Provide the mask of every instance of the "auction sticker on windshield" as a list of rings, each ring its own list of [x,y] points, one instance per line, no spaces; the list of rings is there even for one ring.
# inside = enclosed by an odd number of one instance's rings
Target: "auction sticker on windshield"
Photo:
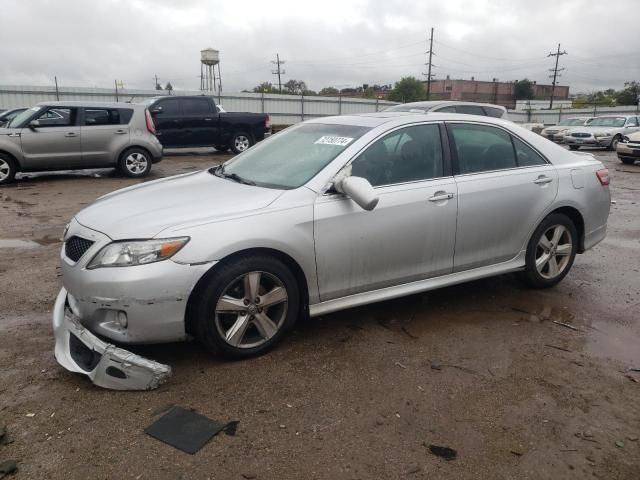
[[[349,144],[354,139],[349,137],[331,136],[323,136],[314,142],[316,144],[322,144],[340,146],[345,146]]]

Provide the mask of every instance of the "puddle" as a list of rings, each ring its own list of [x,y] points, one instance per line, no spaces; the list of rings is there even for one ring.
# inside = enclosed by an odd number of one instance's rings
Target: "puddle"
[[[61,243],[62,241],[58,238],[47,235],[46,237],[35,239],[35,243],[36,243],[41,246],[45,246],[55,244]]]
[[[622,325],[609,321],[592,320],[586,324],[592,328],[587,330],[587,336],[584,351],[589,354],[597,356],[620,361],[629,366],[640,368],[640,349],[638,346],[638,332],[632,326]]]
[[[634,239],[624,239],[612,237],[607,237],[603,240],[603,244],[607,244],[621,248],[640,249],[640,240]]]
[[[41,247],[41,244],[30,240],[14,239],[0,239],[0,248],[17,248],[28,249]]]

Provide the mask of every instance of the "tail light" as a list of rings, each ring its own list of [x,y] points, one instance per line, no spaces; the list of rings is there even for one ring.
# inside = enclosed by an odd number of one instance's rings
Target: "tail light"
[[[265,129],[267,129],[271,128],[270,116],[271,115],[267,114],[265,116]]]
[[[601,169],[596,172],[596,177],[597,175],[598,179],[603,186],[607,186],[610,184],[610,180],[609,173],[607,168],[603,168],[605,169]]]
[[[156,133],[156,129],[151,115],[148,109],[145,112],[146,126],[149,132],[155,135]]]

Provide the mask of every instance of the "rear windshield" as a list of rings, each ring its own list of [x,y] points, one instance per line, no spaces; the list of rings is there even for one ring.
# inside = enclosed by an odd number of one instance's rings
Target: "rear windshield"
[[[268,140],[260,143],[234,158],[224,165],[224,174],[234,174],[257,185],[273,188],[290,189],[297,188],[305,184],[333,160],[350,145],[371,128],[348,125],[310,123],[292,127],[276,134]]]

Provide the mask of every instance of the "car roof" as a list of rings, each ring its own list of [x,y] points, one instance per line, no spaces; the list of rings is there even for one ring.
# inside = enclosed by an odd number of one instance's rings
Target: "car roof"
[[[411,112],[395,112],[383,111],[381,112],[345,115],[340,116],[322,117],[310,120],[304,123],[315,123],[338,124],[369,127],[373,128],[388,123],[394,123],[398,125],[409,124],[421,121],[470,121],[475,122],[490,123],[498,125],[513,125],[512,122],[499,118],[474,115],[451,113],[428,112],[423,113]]]
[[[430,101],[413,102],[395,105],[393,107],[403,106],[404,107],[426,108],[431,109],[439,106],[456,105],[483,106],[497,108],[506,111],[505,107],[499,105],[487,103],[473,102],[458,101],[448,100],[433,100]]]
[[[141,105],[132,103],[122,102],[103,102],[81,101],[52,101],[50,102],[41,102],[36,105],[39,106],[66,107],[78,107],[93,108],[131,108],[135,107],[140,108]]]

